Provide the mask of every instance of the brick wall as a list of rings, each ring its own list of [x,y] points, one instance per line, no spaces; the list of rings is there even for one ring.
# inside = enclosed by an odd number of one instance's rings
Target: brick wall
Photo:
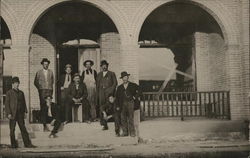
[[[101,60],[105,59],[106,60],[109,62],[109,70],[114,71],[117,77],[117,79],[120,75],[120,37],[118,33],[105,33],[100,36],[100,48]],[[119,78],[118,81],[120,82]],[[96,63],[99,64],[101,63]]]
[[[227,68],[226,47],[225,46],[224,41],[220,35],[216,34],[196,33],[195,36],[195,48],[196,56],[197,78],[197,90],[200,91],[212,91],[227,90],[229,89],[228,85],[227,76],[227,73],[228,75]]]
[[[42,37],[36,34],[32,34],[31,38],[31,42],[30,61],[30,102],[31,102],[30,106],[33,108],[40,108],[39,103],[39,99],[38,92],[35,86],[34,85],[34,81],[35,75],[38,70],[42,69],[42,65],[40,63],[43,57],[44,58],[48,58],[51,62],[49,67],[54,73],[55,76],[56,65],[55,64],[55,50],[52,44]]]

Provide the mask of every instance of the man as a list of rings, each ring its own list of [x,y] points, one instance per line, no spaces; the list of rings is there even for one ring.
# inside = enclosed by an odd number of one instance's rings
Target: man
[[[61,97],[61,103],[62,109],[61,109],[63,114],[64,120],[64,124],[68,123],[70,121],[69,118],[71,110],[70,108],[71,108],[69,104],[68,103],[68,99],[69,95],[68,97],[69,86],[72,82],[72,66],[69,64],[68,63],[65,67],[65,74],[61,75],[60,77],[60,81]]]
[[[43,58],[41,62],[43,69],[38,71],[36,74],[34,82],[34,84],[38,90],[40,102],[40,109],[41,117],[41,121],[44,127],[44,132],[48,132],[49,130],[47,125],[46,124],[47,113],[48,109],[46,105],[45,96],[52,96],[53,92],[54,76],[52,70],[48,69],[49,67],[50,62],[47,58]]]
[[[56,134],[61,126],[61,120],[60,111],[60,107],[56,104],[52,102],[52,96],[46,96],[45,98],[46,104],[49,110],[48,111],[48,117],[50,121],[52,126],[54,126],[52,131],[51,132],[49,136],[49,138],[54,138],[59,137]]]
[[[89,113],[90,107],[89,103],[87,99],[88,95],[87,90],[85,83],[81,82],[80,74],[76,73],[73,78],[74,83],[72,83],[69,87],[69,99],[70,105],[74,106],[73,107],[73,110],[74,116],[73,120],[77,122],[79,121],[78,118],[78,109],[80,105],[82,105],[83,115],[83,121],[85,121],[88,123],[90,123],[90,118]]]
[[[122,136],[126,136],[130,135],[131,137],[135,137],[136,135],[136,133],[134,123],[134,111],[136,108],[137,110],[140,105],[139,96],[140,98],[141,92],[141,91],[138,85],[129,81],[129,78],[130,74],[129,74],[125,71],[121,73],[121,78],[123,82],[120,86],[118,86],[116,95],[117,103],[121,108],[122,109],[121,114],[121,121],[123,133]]]
[[[88,100],[90,104],[90,109],[91,119],[92,121],[96,121],[96,107],[97,103],[96,99],[96,82],[97,74],[96,70],[92,69],[92,67],[94,64],[95,63],[91,60],[87,60],[82,64],[85,66],[86,70],[82,72],[82,79],[85,84],[86,84],[88,93]]]
[[[111,116],[112,117],[114,105],[114,98],[113,96],[109,96],[108,102],[105,105],[101,106],[100,112],[101,110],[101,115],[100,122],[103,127],[103,130],[108,130],[108,120]]]
[[[102,71],[98,73],[97,78],[97,95],[99,107],[100,107],[107,103],[108,99],[109,96],[114,95],[117,84],[117,80],[116,76],[114,72],[108,70],[109,63],[105,60],[103,60],[102,59],[101,64]],[[101,117],[101,112],[100,115]]]
[[[25,147],[28,148],[33,148],[36,146],[32,145],[32,144],[25,126],[25,122],[24,119],[26,118],[27,114],[27,108],[25,100],[24,94],[20,89],[19,91],[19,86],[20,82],[18,77],[13,77],[12,80],[12,89],[7,92],[6,94],[5,107],[7,118],[9,119],[10,133],[11,147],[13,148],[17,148],[18,146],[18,144],[15,138],[15,130],[16,122],[17,122],[20,129],[24,144]]]

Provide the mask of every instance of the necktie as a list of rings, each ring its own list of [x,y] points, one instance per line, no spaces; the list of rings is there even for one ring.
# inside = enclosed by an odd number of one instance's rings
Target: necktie
[[[67,75],[67,76],[67,80],[69,83],[70,79],[69,75]]]

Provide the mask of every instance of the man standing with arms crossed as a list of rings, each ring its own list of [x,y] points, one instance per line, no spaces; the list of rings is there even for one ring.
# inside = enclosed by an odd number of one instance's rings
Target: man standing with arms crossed
[[[50,62],[47,58],[43,58],[41,62],[41,64],[43,67],[43,69],[39,70],[36,74],[34,82],[34,84],[38,90],[40,102],[40,106],[41,120],[42,123],[44,128],[44,132],[48,132],[49,130],[49,129],[46,124],[47,118],[48,108],[46,104],[45,97],[48,96],[52,96],[53,92],[54,76],[52,70],[48,69],[49,67]]]

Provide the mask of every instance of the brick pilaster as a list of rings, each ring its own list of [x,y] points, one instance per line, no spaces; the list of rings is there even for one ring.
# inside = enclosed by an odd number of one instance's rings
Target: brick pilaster
[[[121,60],[122,58],[121,65],[121,71],[126,71],[131,74],[130,80],[136,83],[139,83],[139,72],[138,57],[137,57],[139,49],[139,45],[137,44],[131,44],[123,45],[122,43],[121,48]]]
[[[30,89],[29,70],[29,54],[30,46],[28,45],[14,45],[10,47],[13,53],[13,67],[12,72],[13,76],[18,76],[20,80],[20,90],[22,90],[24,92],[27,106],[29,112],[30,102]]]

